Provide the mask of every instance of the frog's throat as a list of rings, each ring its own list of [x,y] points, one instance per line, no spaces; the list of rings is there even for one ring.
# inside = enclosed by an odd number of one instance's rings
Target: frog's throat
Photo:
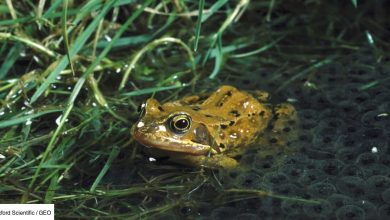
[[[140,143],[145,146],[162,150],[167,151],[183,153],[194,155],[206,155],[211,150],[209,145],[206,145],[189,141],[178,140],[178,139],[166,137],[162,138],[147,134],[136,131],[134,131],[133,134],[134,139]]]

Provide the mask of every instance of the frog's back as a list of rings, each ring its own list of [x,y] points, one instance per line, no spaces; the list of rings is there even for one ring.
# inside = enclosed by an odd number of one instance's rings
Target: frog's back
[[[200,99],[196,102],[191,103],[191,108],[196,110],[203,118],[198,120],[207,120],[204,118],[213,118],[216,123],[209,123],[206,125],[214,139],[220,152],[234,148],[246,146],[254,142],[259,133],[263,131],[267,126],[270,120],[272,114],[271,111],[267,105],[259,102],[256,98],[244,91],[240,91],[234,87],[230,86],[223,86],[206,98]],[[187,98],[188,100],[192,98]]]

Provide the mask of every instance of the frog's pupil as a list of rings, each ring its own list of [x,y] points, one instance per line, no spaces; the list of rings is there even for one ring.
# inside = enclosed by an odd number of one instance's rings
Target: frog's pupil
[[[189,124],[188,120],[183,118],[181,119],[180,119],[175,122],[175,127],[178,129],[182,130],[187,128]]]

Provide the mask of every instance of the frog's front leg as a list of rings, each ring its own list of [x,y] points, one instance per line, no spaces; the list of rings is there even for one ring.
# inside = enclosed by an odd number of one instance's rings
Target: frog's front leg
[[[199,167],[203,166],[204,167],[216,169],[217,168],[233,168],[237,167],[238,163],[235,159],[232,158],[225,155],[220,154],[218,155],[207,156],[205,155],[178,155],[170,159],[178,163],[190,165],[189,166]]]

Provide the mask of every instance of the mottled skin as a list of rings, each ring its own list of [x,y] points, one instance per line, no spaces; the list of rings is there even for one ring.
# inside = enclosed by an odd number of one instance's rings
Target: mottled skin
[[[221,167],[225,168],[229,168],[237,166],[237,161],[232,157],[242,154],[245,147],[255,142],[258,136],[264,132],[271,122],[274,127],[282,126],[284,115],[287,115],[289,119],[291,114],[295,114],[295,110],[290,104],[284,104],[274,109],[270,104],[267,104],[268,94],[265,92],[256,92],[256,98],[246,92],[238,90],[231,86],[221,86],[217,91],[208,96],[191,96],[175,101],[161,104],[156,100],[151,98],[147,100],[142,110],[143,114],[137,123],[132,127],[131,131],[134,138],[140,143],[150,148],[154,149],[154,152],[160,155],[166,155],[176,162],[192,166],[203,166],[215,168]],[[173,124],[177,118],[184,118],[191,122],[187,128],[179,132]],[[280,115],[279,120],[273,120],[275,112]]]

